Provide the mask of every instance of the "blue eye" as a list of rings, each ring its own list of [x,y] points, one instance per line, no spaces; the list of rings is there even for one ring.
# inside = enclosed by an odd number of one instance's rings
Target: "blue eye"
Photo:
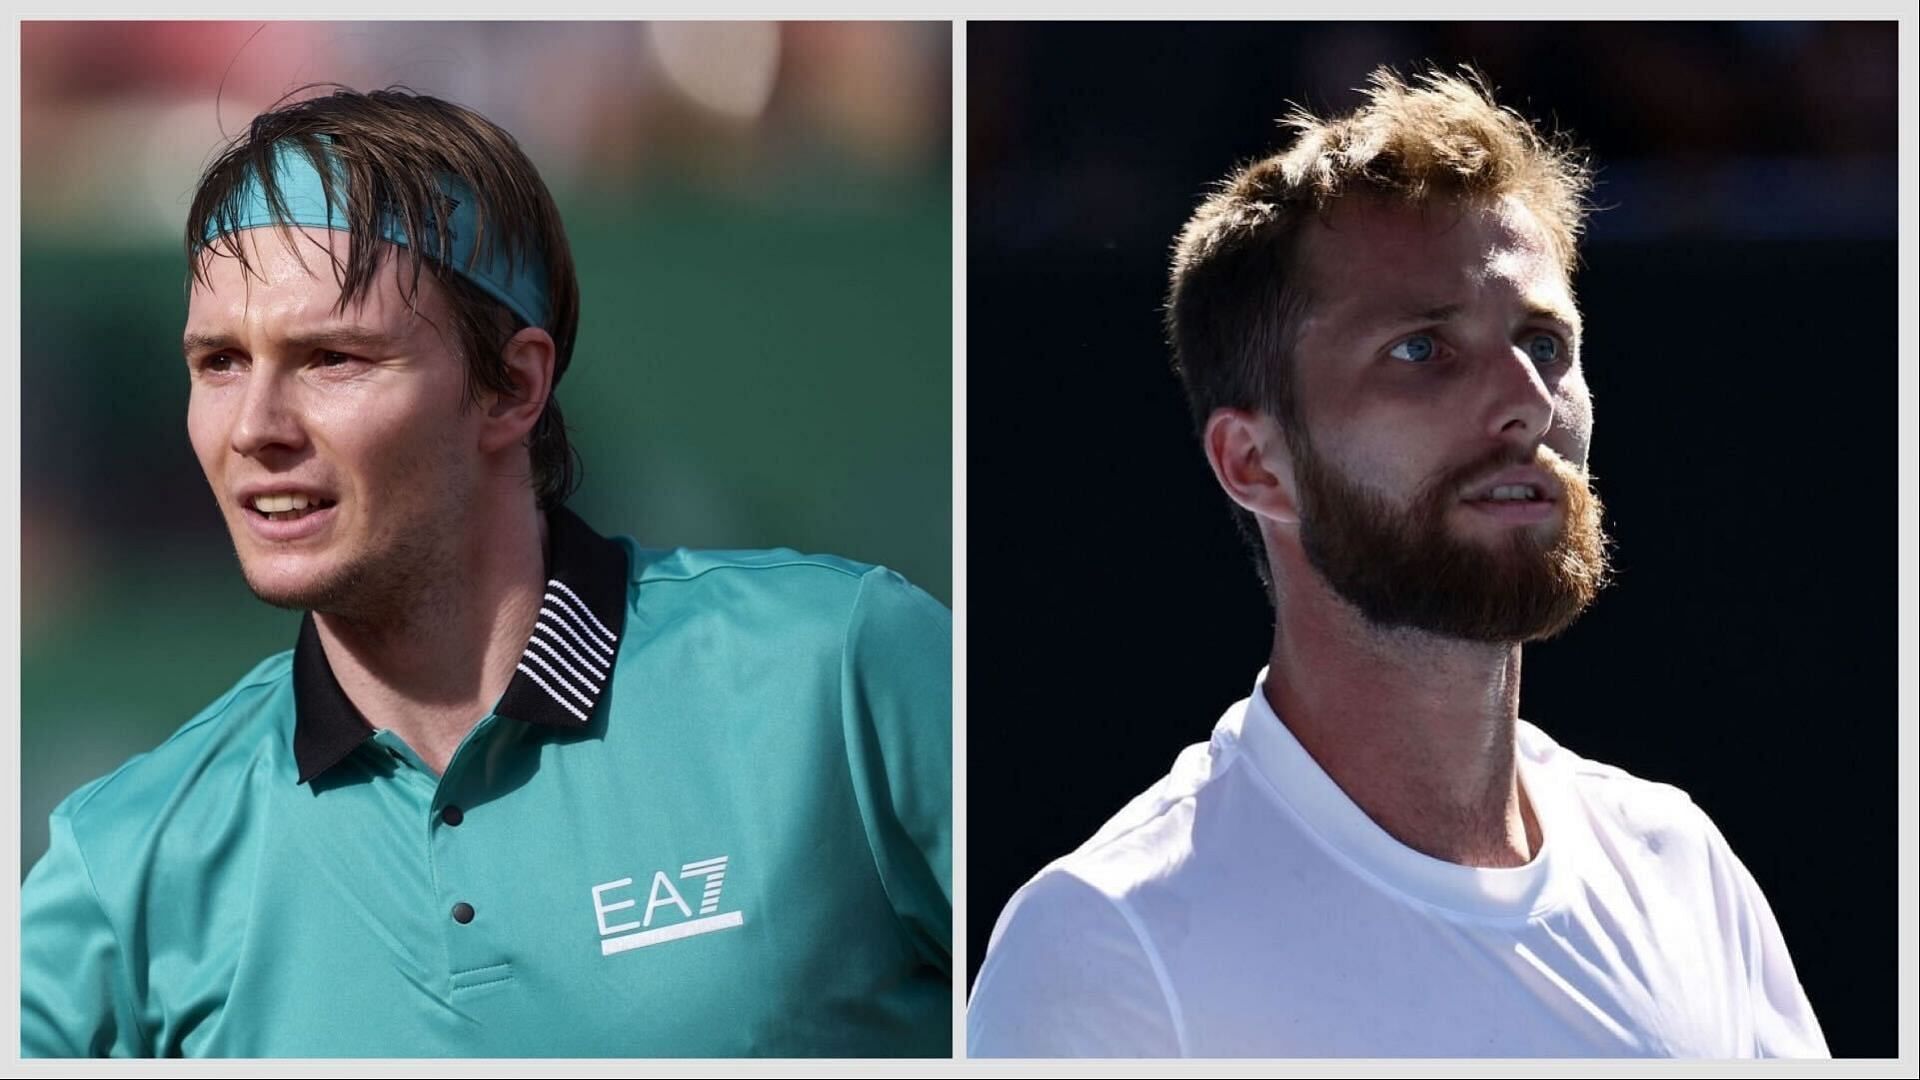
[[[1527,349],[1532,360],[1537,364],[1545,365],[1558,361],[1561,357],[1561,343],[1557,337],[1547,334],[1535,334],[1527,340]]]
[[[1403,340],[1390,349],[1387,355],[1395,359],[1415,363],[1422,363],[1431,359],[1437,350],[1432,335],[1418,334]]]

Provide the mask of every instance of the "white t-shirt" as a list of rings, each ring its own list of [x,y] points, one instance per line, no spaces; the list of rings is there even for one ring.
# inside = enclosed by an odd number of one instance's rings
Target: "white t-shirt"
[[[1079,849],[1048,866],[1016,893],[998,919],[970,1002],[967,1039],[972,1056],[1423,1056],[1827,1056],[1828,1050],[1765,898],[1713,824],[1682,791],[1582,759],[1523,721],[1517,731],[1519,776],[1541,827],[1542,846],[1530,864],[1510,869],[1473,868],[1431,858],[1398,843],[1346,796],[1278,720],[1257,683],[1253,695],[1226,711],[1209,743],[1184,750],[1169,775],[1127,805]]]

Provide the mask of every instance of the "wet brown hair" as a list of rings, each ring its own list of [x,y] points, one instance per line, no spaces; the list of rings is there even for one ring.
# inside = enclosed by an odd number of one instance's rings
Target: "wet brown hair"
[[[486,263],[501,244],[518,258],[542,258],[551,310],[544,328],[555,343],[554,387],[569,367],[579,319],[578,285],[568,242],[556,205],[534,166],[508,132],[471,109],[400,87],[363,93],[340,87],[328,94],[282,104],[258,116],[218,154],[199,179],[186,225],[185,241],[192,280],[207,284],[206,254],[232,257],[253,271],[236,231],[244,189],[257,181],[288,245],[297,254],[273,163],[282,144],[297,146],[315,164],[330,203],[346,206],[348,258],[332,257],[341,290],[337,313],[366,297],[390,249],[400,250],[408,276],[404,294],[412,304],[424,271],[448,297],[456,346],[466,363],[468,398],[476,404],[483,393],[514,391],[502,352],[507,341],[526,324],[454,268],[449,236],[443,230],[429,250],[390,244],[382,234],[388,217],[402,224],[408,237],[429,236],[444,198],[437,179],[445,174],[459,178],[475,196],[476,234],[471,258]],[[578,460],[569,443],[559,403],[551,393],[528,439],[530,484],[542,509],[563,504],[578,482]],[[345,176],[345,199],[333,191],[336,176]],[[289,97],[328,87],[307,87]]]

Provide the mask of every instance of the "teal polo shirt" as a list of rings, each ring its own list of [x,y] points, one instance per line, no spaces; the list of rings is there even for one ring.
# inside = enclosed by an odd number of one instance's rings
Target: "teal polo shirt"
[[[537,626],[506,692],[437,776],[395,735],[371,728],[338,686],[309,617],[293,650],[266,660],[162,745],[69,796],[51,816],[51,848],[22,885],[22,1055],[447,1056],[948,1056],[951,1024],[950,612],[892,572],[830,557],[771,552],[658,551],[599,536],[565,509],[550,514],[550,578]]]

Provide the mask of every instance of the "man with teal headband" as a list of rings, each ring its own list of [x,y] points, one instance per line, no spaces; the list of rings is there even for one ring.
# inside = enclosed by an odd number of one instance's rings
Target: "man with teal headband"
[[[202,176],[185,231],[192,278],[183,344],[190,382],[188,431],[253,592],[271,604],[307,611],[293,649],[268,658],[159,747],[73,794],[52,815],[50,850],[22,885],[21,1042],[23,1056],[944,1056],[951,1051],[950,613],[890,570],[788,551],[663,551],[600,535],[564,506],[575,474],[554,390],[571,361],[580,301],[565,233],[547,188],[507,132],[462,107],[407,92],[338,92],[264,113]]]

